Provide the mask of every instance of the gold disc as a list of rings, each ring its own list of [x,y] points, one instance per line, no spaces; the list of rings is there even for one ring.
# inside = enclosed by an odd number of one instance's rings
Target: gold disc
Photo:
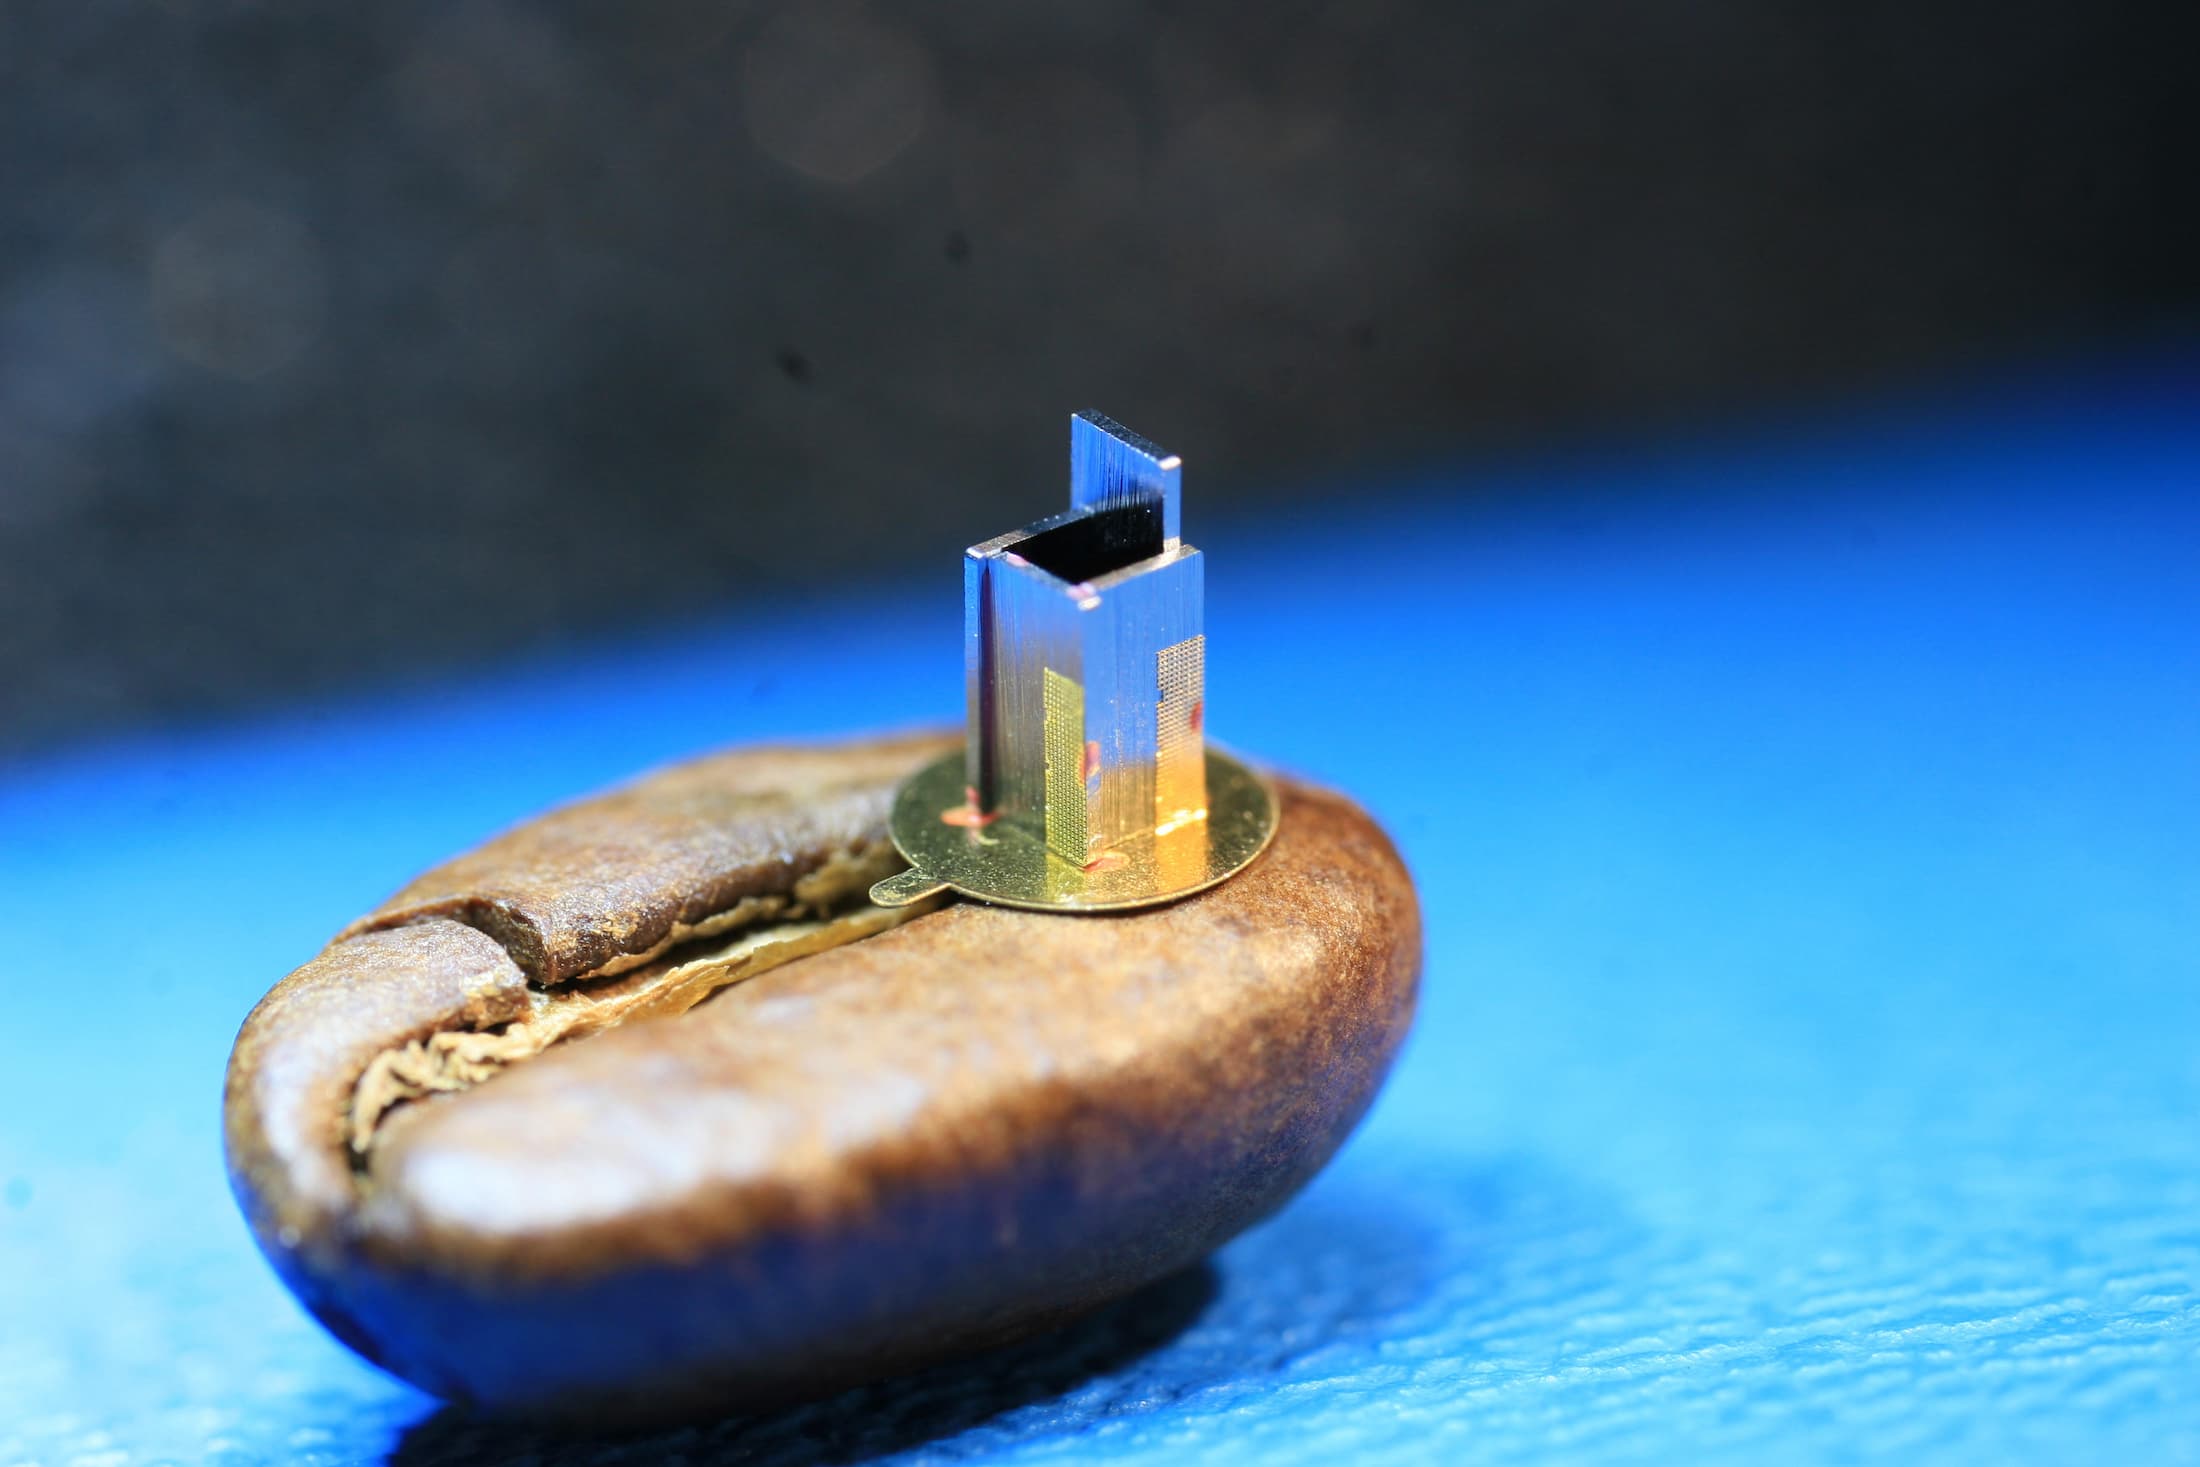
[[[1204,818],[1183,821],[1166,833],[1142,835],[1082,869],[1049,850],[1043,836],[1007,819],[973,822],[966,802],[964,754],[954,753],[919,771],[898,789],[891,819],[892,837],[912,870],[876,884],[871,898],[883,905],[904,905],[948,888],[983,902],[1039,910],[1083,912],[1117,911],[1171,901],[1215,885],[1245,867],[1266,848],[1277,826],[1277,800],[1267,783],[1242,763],[1209,747],[1205,752],[1208,803]]]

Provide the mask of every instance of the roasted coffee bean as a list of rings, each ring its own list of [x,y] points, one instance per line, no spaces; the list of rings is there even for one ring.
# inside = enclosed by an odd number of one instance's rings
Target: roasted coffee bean
[[[531,822],[417,880],[271,991],[245,1023],[230,1062],[225,1123],[233,1184],[263,1249],[307,1307],[355,1350],[432,1392],[482,1406],[601,1421],[657,1421],[777,1405],[1006,1340],[1068,1318],[1186,1265],[1281,1205],[1328,1159],[1373,1098],[1411,1019],[1420,955],[1419,913],[1408,877],[1380,829],[1344,797],[1284,782],[1275,844],[1238,878],[1174,905],[1115,917],[1034,914],[961,902],[887,911],[867,903],[869,882],[900,867],[883,830],[893,786],[951,742],[929,738],[731,752],[676,767]]]

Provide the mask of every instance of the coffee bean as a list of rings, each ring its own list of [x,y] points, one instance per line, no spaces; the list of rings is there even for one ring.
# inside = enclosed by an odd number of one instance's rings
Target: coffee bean
[[[263,1249],[308,1309],[365,1356],[436,1394],[493,1408],[596,1421],[660,1421],[774,1406],[1003,1341],[1069,1318],[1185,1266],[1281,1205],[1327,1160],[1372,1100],[1410,1021],[1420,958],[1419,914],[1408,877],[1380,829],[1344,797],[1284,782],[1275,844],[1231,882],[1168,907],[1117,916],[1042,915],[961,902],[887,911],[866,901],[869,882],[899,867],[883,829],[894,784],[951,742],[907,739],[723,754],[682,765],[533,821],[418,879],[275,988],[246,1021],[230,1063],[225,1121],[233,1184]]]

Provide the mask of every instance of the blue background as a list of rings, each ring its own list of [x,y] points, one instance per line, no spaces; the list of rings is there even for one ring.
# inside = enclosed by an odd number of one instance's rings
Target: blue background
[[[303,1317],[255,1254],[228,1198],[219,1158],[219,1081],[234,1028],[260,992],[408,874],[549,803],[711,744],[952,718],[958,693],[956,570],[833,605],[799,604],[239,727],[110,744],[9,770],[0,789],[0,924],[9,935],[0,1044],[0,1462],[717,1460],[1504,1461],[2200,1461],[2200,361],[2187,353],[1718,435],[1621,442],[1355,485],[1261,523],[1202,517],[1194,464],[1187,528],[1208,553],[1212,729],[1244,750],[1355,792],[1392,828],[1421,884],[1429,929],[1423,1012],[1405,1059],[1364,1130],[1298,1203],[1215,1259],[1050,1342],[777,1416],[640,1439],[575,1444],[476,1424],[360,1363]]]

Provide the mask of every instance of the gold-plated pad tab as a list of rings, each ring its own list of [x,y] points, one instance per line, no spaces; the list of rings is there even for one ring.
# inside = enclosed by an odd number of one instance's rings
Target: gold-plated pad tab
[[[1050,851],[1045,834],[1012,820],[981,821],[972,819],[962,754],[948,756],[912,776],[898,791],[890,823],[894,842],[914,869],[876,884],[870,895],[882,905],[901,905],[948,887],[966,896],[995,904],[1050,911],[1104,912],[1154,904],[1186,896],[1222,881],[1250,863],[1270,843],[1277,821],[1276,800],[1267,783],[1242,763],[1209,747],[1205,750],[1206,804],[1204,815],[1182,820],[1171,829],[1136,838],[1111,849],[1083,868]]]
[[[950,890],[946,883],[917,868],[912,868],[876,882],[868,895],[874,904],[885,907],[898,907],[911,905]]]

